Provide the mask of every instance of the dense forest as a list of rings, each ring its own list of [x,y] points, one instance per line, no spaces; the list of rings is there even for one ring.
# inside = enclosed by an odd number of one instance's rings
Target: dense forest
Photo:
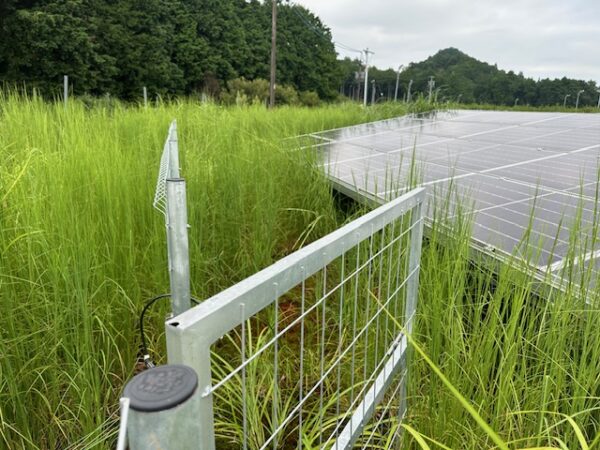
[[[525,77],[522,73],[500,70],[497,66],[482,62],[454,48],[449,48],[440,51],[422,62],[412,63],[400,73],[398,100],[407,97],[409,82],[413,80],[410,96],[414,98],[417,94],[428,95],[429,88],[428,81],[433,75],[435,83],[433,93],[439,101],[458,101],[464,103],[484,103],[500,105],[512,105],[516,104],[536,106],[551,105],[562,105],[567,94],[567,106],[574,106],[578,92],[583,90],[580,99],[580,106],[596,106],[598,101],[598,87],[595,81],[586,81],[564,78],[558,79],[544,79],[536,80]],[[396,69],[380,70],[372,67],[369,72],[370,86],[369,99],[371,99],[372,87],[376,89],[375,98],[384,99],[393,98],[397,74]],[[359,60],[345,59],[342,63],[345,69],[344,94],[357,98],[362,87],[354,72],[360,72],[361,64]]]
[[[151,93],[181,95],[203,92],[216,96],[227,81],[242,77],[247,79],[268,78],[269,73],[271,22],[271,2],[231,0],[3,0],[0,5],[0,80],[35,87],[48,95],[60,93],[63,75],[68,73],[75,92],[96,95],[110,94],[125,99],[139,98],[143,85]],[[341,75],[330,32],[316,16],[300,6],[280,4],[278,17],[278,83],[292,86],[299,91],[315,91],[322,99],[331,99],[338,95]]]
[[[0,0],[0,81],[9,86],[19,85],[37,89],[47,97],[60,95],[63,75],[68,74],[74,94],[98,96],[110,95],[128,100],[139,99],[144,85],[151,95],[172,96],[202,93],[231,102],[236,100],[236,93],[241,92],[248,97],[265,99],[268,89],[272,1],[244,0]],[[398,99],[407,98],[411,79],[411,98],[428,92],[428,80],[432,75],[435,79],[434,94],[438,100],[512,105],[516,102],[534,106],[562,104],[567,94],[567,105],[573,105],[578,91],[583,90],[580,105],[595,105],[598,96],[596,83],[563,78],[534,80],[477,60],[453,48],[440,51],[425,61],[411,64],[400,73]],[[300,99],[305,105],[338,98],[341,94],[359,100],[363,95],[361,77],[363,70],[360,60],[338,59],[330,30],[320,19],[303,7],[289,2],[280,2],[278,17],[277,93],[281,103],[293,103]],[[394,99],[397,69],[381,70],[373,66],[370,70],[368,99],[377,101]]]

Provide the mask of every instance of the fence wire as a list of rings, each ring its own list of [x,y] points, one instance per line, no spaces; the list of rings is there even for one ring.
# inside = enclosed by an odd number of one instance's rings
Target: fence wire
[[[423,220],[421,208],[425,192],[420,189],[403,196],[355,221],[170,321],[167,330],[170,362],[185,363],[197,369],[208,419],[206,447],[224,449],[395,448],[401,436],[399,425],[406,410],[406,372],[407,342],[405,333],[410,332],[415,311]]]
[[[159,169],[153,202],[153,207],[163,214],[166,219],[167,213],[166,179],[171,178],[179,178],[178,155],[178,142],[176,121],[173,121],[170,125],[167,138],[164,144],[163,151],[161,157]]]

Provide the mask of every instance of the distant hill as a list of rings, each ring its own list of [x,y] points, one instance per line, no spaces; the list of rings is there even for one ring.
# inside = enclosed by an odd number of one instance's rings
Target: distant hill
[[[486,103],[500,105],[514,105],[516,100],[521,105],[541,106],[546,105],[562,105],[566,94],[570,94],[567,100],[567,106],[574,106],[577,92],[581,90],[585,91],[580,97],[580,106],[596,106],[598,99],[597,86],[595,82],[564,78],[552,80],[548,79],[536,80],[524,77],[522,73],[502,70],[495,65],[480,61],[454,48],[447,48],[421,62],[412,63],[401,73],[398,99],[406,97],[409,80],[413,80],[411,92],[413,98],[417,95],[428,95],[428,81],[431,75],[435,78],[435,88],[439,101],[451,100],[466,103]],[[362,94],[362,88],[354,73],[362,71],[359,61],[346,58],[339,63],[344,75],[343,92],[348,96],[358,99]],[[369,76],[370,81],[375,80],[377,98],[393,98],[397,74],[394,69],[380,70],[374,67],[370,69]]]
[[[596,82],[564,78],[552,80],[544,79],[538,81],[524,77],[522,73],[502,70],[496,66],[478,60],[454,48],[447,48],[419,63],[412,63],[401,75],[401,81],[405,85],[413,78],[413,92],[428,92],[427,82],[430,76],[435,76],[435,89],[439,89],[438,100],[447,99],[456,100],[460,97],[461,102],[472,102],[511,105],[518,99],[519,104],[528,104],[534,106],[562,104],[566,95],[571,94],[566,103],[573,105],[578,91],[584,89],[580,99],[580,105],[596,105],[598,97]]]

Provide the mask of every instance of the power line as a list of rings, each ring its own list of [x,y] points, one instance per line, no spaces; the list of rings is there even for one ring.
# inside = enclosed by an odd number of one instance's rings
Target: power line
[[[308,20],[308,18],[301,13],[299,9],[301,6],[288,1],[292,10],[301,20],[304,24],[308,26],[313,32],[321,37],[329,39],[329,37],[324,34],[323,30],[318,28]],[[347,51],[354,52],[362,54],[362,51],[346,45],[342,43],[332,40],[332,43],[336,46]]]
[[[362,51],[351,47],[345,46],[345,45],[335,41],[333,41],[334,45],[347,51],[354,52],[361,54],[362,54]]]

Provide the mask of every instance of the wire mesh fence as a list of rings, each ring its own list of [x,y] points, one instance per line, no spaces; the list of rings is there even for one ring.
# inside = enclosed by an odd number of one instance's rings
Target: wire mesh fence
[[[422,205],[425,197],[424,189],[416,189],[352,222],[167,322],[168,362],[190,365],[198,374],[202,407],[198,421],[203,430],[200,448],[213,449],[393,448],[400,442],[400,423],[406,411],[407,334],[411,330],[416,307],[421,243],[423,227]]]
[[[162,152],[153,202],[153,207],[167,217],[167,179],[174,178],[179,178],[179,164],[178,145],[177,128],[176,121],[173,120],[169,128],[167,137]]]

